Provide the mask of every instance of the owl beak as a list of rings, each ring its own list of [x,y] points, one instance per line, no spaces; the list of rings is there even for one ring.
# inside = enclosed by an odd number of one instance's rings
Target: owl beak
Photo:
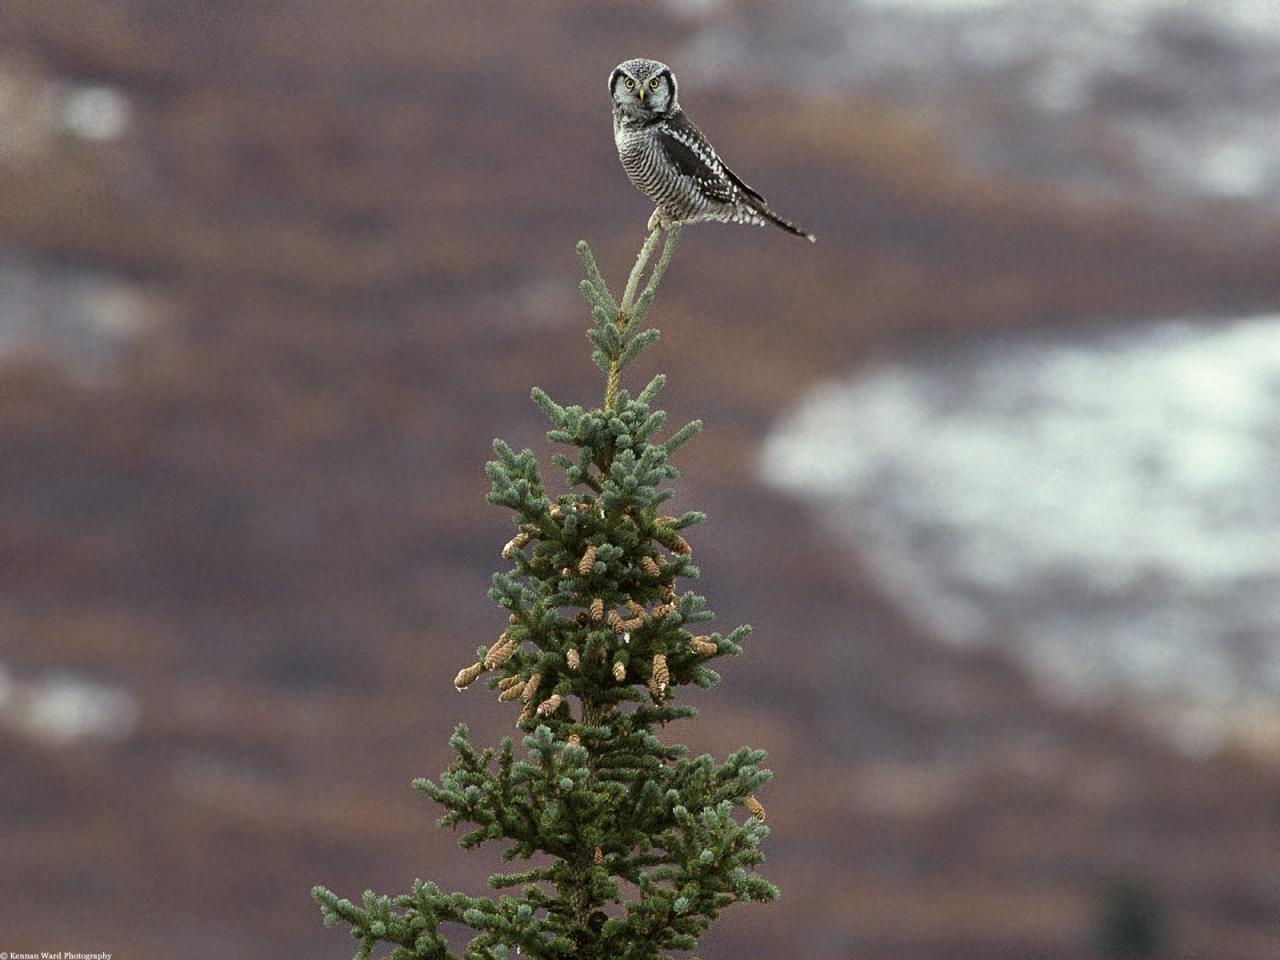
[[[642,87],[637,90],[636,96],[642,104],[645,97],[646,90]]]

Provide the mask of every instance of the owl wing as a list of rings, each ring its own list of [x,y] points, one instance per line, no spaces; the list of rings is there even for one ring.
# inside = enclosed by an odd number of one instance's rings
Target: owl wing
[[[682,175],[694,179],[709,198],[727,203],[736,203],[745,197],[765,205],[765,199],[729,170],[720,159],[707,139],[682,111],[676,111],[660,128],[659,142],[671,166]]]

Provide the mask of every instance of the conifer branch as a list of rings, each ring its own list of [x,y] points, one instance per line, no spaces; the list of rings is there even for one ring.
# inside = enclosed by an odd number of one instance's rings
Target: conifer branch
[[[670,262],[680,230],[680,223],[675,223],[665,231],[660,226],[652,229],[643,244],[627,282],[621,304],[614,309],[611,321],[616,330],[619,349],[609,358],[604,406],[605,412],[614,409],[617,401],[621,371],[643,348],[658,338],[657,330],[647,330],[628,341],[628,332],[633,320],[642,321],[653,301],[657,287]],[[646,267],[656,248],[660,236],[665,234],[663,250],[637,302],[636,293]],[[585,244],[579,244],[580,255]]]
[[[644,270],[656,247],[663,230],[659,227],[655,227],[648,235],[643,243],[635,264],[628,279],[620,309],[624,313],[630,309],[634,301],[636,291]]]

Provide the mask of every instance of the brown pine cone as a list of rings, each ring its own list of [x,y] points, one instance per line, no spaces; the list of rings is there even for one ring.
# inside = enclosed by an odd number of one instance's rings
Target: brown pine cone
[[[467,687],[484,672],[485,668],[482,663],[478,662],[459,671],[455,678],[454,683],[455,688],[460,691]]]
[[[666,691],[669,685],[670,677],[667,663],[664,653],[654,654],[649,689],[652,699],[657,703],[661,703],[665,696]]]

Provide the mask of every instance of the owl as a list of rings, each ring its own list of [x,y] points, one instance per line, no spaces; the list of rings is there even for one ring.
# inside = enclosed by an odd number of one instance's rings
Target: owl
[[[762,225],[768,222],[812,242],[814,236],[775,213],[760,194],[747,185],[725,165],[707,139],[682,111],[678,101],[676,78],[667,64],[639,57],[616,66],[608,82],[613,108],[615,142],[623,168],[632,182],[657,205],[649,226],[669,226],[671,222],[719,221]]]

